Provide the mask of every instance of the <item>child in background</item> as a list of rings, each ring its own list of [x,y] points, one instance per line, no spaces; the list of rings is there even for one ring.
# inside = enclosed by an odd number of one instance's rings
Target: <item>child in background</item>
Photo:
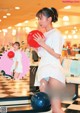
[[[13,59],[13,64],[11,68],[12,76],[13,74],[14,72],[14,79],[18,79],[20,74],[23,72],[22,59],[22,57],[20,49],[20,43],[19,42],[15,42],[13,45],[13,50],[15,54],[14,58]]]

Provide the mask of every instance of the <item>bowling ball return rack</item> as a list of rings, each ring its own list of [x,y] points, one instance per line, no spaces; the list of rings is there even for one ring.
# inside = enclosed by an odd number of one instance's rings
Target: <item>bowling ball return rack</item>
[[[45,109],[45,108],[42,110],[37,111],[39,110],[33,110],[32,107],[30,107],[28,110],[28,106],[31,106],[31,98],[33,96],[30,94],[31,95],[23,96],[17,96],[19,95],[14,96],[2,97],[0,97],[0,110],[2,106],[3,107],[6,107],[7,109],[7,113],[23,113],[21,112],[26,113],[39,113],[37,112],[41,113],[39,112],[43,113],[41,112],[46,112],[50,111],[50,108]],[[39,91],[38,87],[36,87],[32,86],[31,88],[30,86],[30,92],[37,93],[35,92],[39,92]],[[5,85],[4,83],[5,81],[2,82],[1,80],[1,83],[4,91],[6,91],[6,89],[4,89]],[[7,93],[9,94],[9,92],[4,92]],[[2,94],[4,94],[3,92]]]
[[[6,107],[7,109],[7,113],[41,113],[39,112],[43,113],[46,112],[46,113],[51,110],[51,105],[50,107],[45,109],[45,108],[40,110],[39,108],[39,110],[35,110],[32,108],[26,109],[29,107],[26,107],[30,105],[31,107],[31,101],[30,103],[31,98],[31,94],[30,96],[20,97],[10,97],[4,98],[0,98],[0,104],[2,102],[6,102],[4,103],[9,102],[15,103],[14,102],[14,101],[17,102],[22,101],[26,101],[26,103],[22,104],[15,104],[11,105],[13,104],[9,105],[11,104],[5,105],[0,105],[0,107],[3,106],[1,107]],[[30,102],[27,102],[28,101]]]
[[[23,96],[17,97],[19,96],[15,97],[2,97],[4,98],[0,97],[0,107],[3,106],[1,107],[6,107],[7,109],[7,113],[23,113],[21,112],[26,113],[37,113],[40,112],[38,113],[42,112],[41,113],[50,111],[51,109],[51,105],[50,107],[45,109],[46,108],[39,110],[41,109],[37,110],[34,110],[32,107],[28,109],[28,106],[31,106],[31,99],[32,95],[28,95],[30,96]],[[31,91],[34,93],[35,93],[39,92],[38,87],[34,87],[30,89],[32,90]]]
[[[45,108],[42,110],[32,110],[34,109],[28,110],[17,110],[11,111],[7,111],[7,113],[41,113],[39,112],[43,113],[46,112],[46,113],[51,110],[51,108],[45,109]]]

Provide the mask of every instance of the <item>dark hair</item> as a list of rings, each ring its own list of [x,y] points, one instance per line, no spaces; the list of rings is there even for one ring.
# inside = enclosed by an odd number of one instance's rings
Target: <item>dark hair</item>
[[[78,52],[80,55],[80,50]]]
[[[43,15],[47,17],[47,18],[52,17],[52,22],[54,22],[58,21],[58,13],[56,9],[52,7],[53,8],[48,8],[46,7],[41,9],[37,12],[36,16],[39,18]]]
[[[18,42],[16,42],[12,45],[17,45],[20,49],[20,43]]]

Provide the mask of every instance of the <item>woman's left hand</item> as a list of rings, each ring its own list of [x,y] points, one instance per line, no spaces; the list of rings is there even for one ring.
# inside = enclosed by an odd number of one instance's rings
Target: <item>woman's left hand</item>
[[[43,35],[43,37],[39,35],[41,34],[37,33],[34,35],[33,34],[34,39],[39,45],[43,47],[45,44],[45,37]]]

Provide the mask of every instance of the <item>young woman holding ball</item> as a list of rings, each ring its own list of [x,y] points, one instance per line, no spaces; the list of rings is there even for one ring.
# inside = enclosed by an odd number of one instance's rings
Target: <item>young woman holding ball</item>
[[[41,58],[37,72],[35,80],[35,86],[39,86],[40,87],[40,91],[42,92],[46,92],[47,94],[47,91],[50,92],[50,96],[52,96],[51,101],[52,113],[64,113],[64,112],[61,108],[61,91],[62,93],[64,86],[65,88],[65,78],[64,71],[61,65],[60,60],[61,55],[63,46],[63,42],[64,42],[61,34],[59,30],[55,28],[54,28],[52,23],[57,22],[58,20],[58,14],[56,9],[54,8],[48,8],[46,7],[41,9],[37,12],[36,16],[38,17],[38,21],[39,25],[43,28],[45,28],[46,32],[44,33],[45,39],[40,36],[39,34],[35,34],[34,37],[34,39],[41,47],[38,48],[38,54]]]

